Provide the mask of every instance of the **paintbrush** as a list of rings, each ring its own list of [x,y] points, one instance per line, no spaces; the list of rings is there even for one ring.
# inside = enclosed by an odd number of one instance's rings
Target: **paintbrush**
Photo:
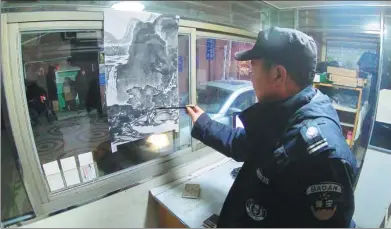
[[[156,107],[155,109],[163,110],[170,109],[186,109],[188,107],[193,108],[196,106],[192,105],[187,105],[185,106],[171,107]]]

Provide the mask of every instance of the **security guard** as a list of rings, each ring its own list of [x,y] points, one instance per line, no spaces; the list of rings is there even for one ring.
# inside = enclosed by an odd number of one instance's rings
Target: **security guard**
[[[252,49],[234,54],[238,61],[251,60],[253,72],[252,83],[259,102],[241,113],[240,118],[245,128],[233,128],[217,122],[213,120],[197,106],[186,109],[194,124],[192,136],[227,156],[244,163],[227,197],[220,215],[219,227],[353,227],[352,217],[354,210],[354,185],[357,171],[355,158],[348,146],[342,133],[338,116],[329,98],[311,86],[315,72],[317,56],[317,48],[313,39],[302,32],[291,29],[275,27],[259,32],[256,43]]]

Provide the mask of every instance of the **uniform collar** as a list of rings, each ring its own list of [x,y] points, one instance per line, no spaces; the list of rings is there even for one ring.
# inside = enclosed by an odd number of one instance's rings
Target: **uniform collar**
[[[312,86],[308,86],[301,91],[295,95],[283,101],[272,102],[264,103],[257,103],[252,106],[241,113],[240,118],[246,130],[246,133],[250,135],[257,135],[261,132],[265,133],[266,130],[267,135],[273,135],[272,132],[280,133],[286,126],[289,119],[303,106],[310,102],[312,98],[316,95],[317,91]]]

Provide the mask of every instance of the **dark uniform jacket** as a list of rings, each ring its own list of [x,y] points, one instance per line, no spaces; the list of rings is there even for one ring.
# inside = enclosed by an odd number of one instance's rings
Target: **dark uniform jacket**
[[[354,203],[353,186],[356,175],[356,161],[342,133],[337,114],[329,98],[313,87],[309,86],[286,101],[270,103],[258,103],[244,111],[240,116],[244,128],[233,128],[212,120],[205,114],[201,115],[196,122],[192,131],[192,136],[227,156],[244,163],[234,183],[229,192],[220,215],[218,227],[353,227],[352,217],[354,210]]]

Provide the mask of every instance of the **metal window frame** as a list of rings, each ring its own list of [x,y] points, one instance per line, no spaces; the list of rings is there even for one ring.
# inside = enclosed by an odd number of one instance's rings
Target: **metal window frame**
[[[12,132],[14,137],[24,173],[23,178],[29,198],[37,217],[44,217],[48,214],[72,206],[87,203],[114,191],[142,183],[146,179],[162,174],[175,167],[182,166],[207,155],[214,150],[207,148],[198,150],[196,146],[197,142],[192,138],[191,147],[173,153],[167,156],[144,163],[100,178],[91,182],[59,192],[51,193],[49,189],[41,167],[28,114],[26,99],[24,93],[23,75],[20,40],[21,32],[37,31],[76,30],[103,30],[103,8],[98,11],[70,11],[28,12],[9,13],[1,15],[1,44],[2,48],[5,98],[8,105]],[[197,30],[212,31],[218,33],[207,33],[215,37],[227,36],[225,38],[245,40],[256,37],[256,34],[248,31],[214,24],[183,20],[179,21],[180,26],[179,33],[190,36],[189,57],[189,93],[191,103],[196,103],[196,48]]]
[[[242,36],[229,35],[221,33],[210,32],[202,31],[196,31],[196,37],[198,38],[202,37],[203,38],[210,38],[224,40],[228,40],[238,42],[251,43],[255,43],[255,39],[254,38],[240,37]]]
[[[370,137],[368,141],[368,147],[375,147],[370,144],[373,136],[373,131],[376,120],[377,109],[378,105],[379,95],[381,85],[383,68],[383,64],[384,40],[384,10],[382,10],[380,17],[380,45],[379,49],[380,53],[379,52],[378,71],[378,79],[376,83],[376,102],[373,117],[375,117],[372,121],[370,128]]]
[[[383,77],[383,67],[384,51],[385,53],[384,46],[384,39],[386,38],[385,29],[385,23],[386,19],[384,18],[388,18],[391,17],[391,15],[386,15],[385,9],[383,9],[381,13],[380,23],[381,27],[380,36],[380,49],[379,47],[380,52],[378,68],[378,80],[376,86],[376,91],[377,95],[374,114],[373,113],[373,117],[375,117],[372,121],[370,131],[370,135],[368,147],[369,149],[373,149],[383,153],[390,154],[391,154],[391,150],[389,149],[378,147],[370,144],[372,140],[373,136],[373,132],[376,121],[376,117],[377,111],[379,104],[379,95],[381,88],[381,84]]]
[[[163,173],[174,167],[185,164],[208,154],[208,152],[204,151],[192,152],[190,147],[173,153],[165,157],[153,160],[147,162],[98,179],[63,191],[54,193],[50,192],[41,167],[28,114],[26,99],[24,95],[23,72],[21,54],[20,37],[22,32],[36,31],[77,30],[103,30],[103,13],[88,13],[86,18],[85,12],[35,12],[33,13],[12,13],[2,15],[2,54],[4,58],[4,91],[9,110],[12,132],[15,139],[22,166],[25,172],[23,177],[29,197],[32,203],[33,208],[38,216],[43,215],[75,205],[88,202],[113,191],[133,185],[143,180]],[[195,29],[181,27],[178,32],[195,39]],[[191,70],[189,82],[195,71]],[[190,55],[196,55],[191,50]],[[189,57],[189,61],[195,59]]]

